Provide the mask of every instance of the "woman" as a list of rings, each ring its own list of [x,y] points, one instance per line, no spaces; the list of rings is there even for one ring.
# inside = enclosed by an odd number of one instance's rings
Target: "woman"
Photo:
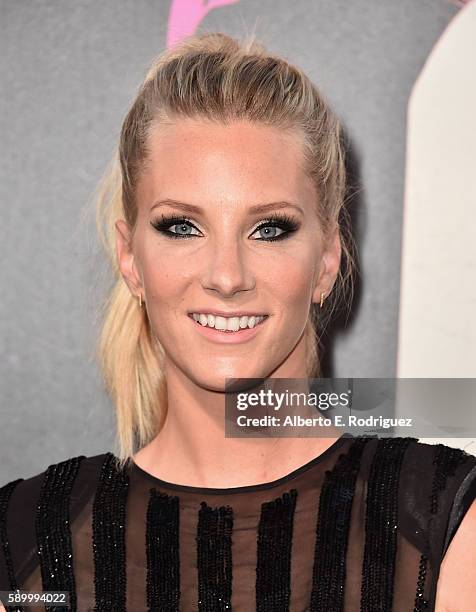
[[[226,378],[297,379],[320,376],[318,340],[329,317],[351,288],[353,247],[346,224],[344,152],[340,124],[317,89],[301,71],[253,42],[245,46],[220,33],[193,37],[156,59],[122,125],[118,154],[98,196],[98,221],[118,280],[108,302],[100,345],[101,364],[117,413],[119,452],[70,458],[29,479],[10,482],[0,492],[1,590],[68,591],[72,610],[221,610],[300,611],[473,610],[472,590],[475,574],[468,561],[476,543],[475,490],[476,458],[458,449],[423,444],[412,438],[352,437],[329,429],[327,438],[224,437],[223,425]]]

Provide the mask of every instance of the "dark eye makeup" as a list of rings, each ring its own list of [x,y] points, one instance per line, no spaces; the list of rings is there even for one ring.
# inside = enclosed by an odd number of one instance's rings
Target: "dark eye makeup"
[[[186,216],[168,215],[161,215],[161,217],[150,221],[151,225],[158,231],[169,238],[176,239],[180,239],[194,237],[200,237],[200,234],[180,233],[184,231],[194,229],[199,231],[191,221]],[[271,216],[261,222],[259,226],[254,230],[253,234],[266,228],[277,229],[284,230],[281,234],[262,237],[256,240],[267,242],[283,240],[291,236],[299,227],[298,221],[284,213],[273,213]],[[177,226],[178,231],[169,231],[173,226]]]

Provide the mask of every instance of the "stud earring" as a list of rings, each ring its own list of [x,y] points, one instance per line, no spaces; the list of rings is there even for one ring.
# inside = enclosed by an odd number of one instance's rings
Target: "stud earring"
[[[320,301],[320,308],[324,307],[323,306],[324,300],[324,295],[326,294],[322,293],[321,292]]]

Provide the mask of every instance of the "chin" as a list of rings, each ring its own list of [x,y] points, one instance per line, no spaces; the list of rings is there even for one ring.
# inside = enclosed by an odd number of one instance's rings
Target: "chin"
[[[229,379],[256,378],[265,378],[269,376],[271,370],[267,369],[262,366],[253,367],[248,364],[244,364],[240,366],[233,367],[229,365],[225,367],[221,368],[219,366],[211,368],[206,372],[191,371],[191,378],[198,386],[212,391],[225,392],[225,384],[227,378],[229,386],[232,381]]]

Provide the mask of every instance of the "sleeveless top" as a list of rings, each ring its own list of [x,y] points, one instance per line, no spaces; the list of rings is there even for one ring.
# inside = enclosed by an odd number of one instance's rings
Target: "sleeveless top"
[[[167,611],[312,612],[400,612],[434,610],[438,575],[443,556],[463,517],[476,496],[476,457],[456,448],[422,443],[415,438],[355,437],[346,433],[323,453],[287,475],[269,483],[225,489],[201,488],[166,482],[146,472],[135,463],[120,471],[113,453],[74,457],[53,465],[34,477],[15,480],[0,488],[0,590],[69,591],[71,610],[117,612]],[[66,607],[31,606],[23,608],[17,605],[6,610],[51,610],[62,612]]]

